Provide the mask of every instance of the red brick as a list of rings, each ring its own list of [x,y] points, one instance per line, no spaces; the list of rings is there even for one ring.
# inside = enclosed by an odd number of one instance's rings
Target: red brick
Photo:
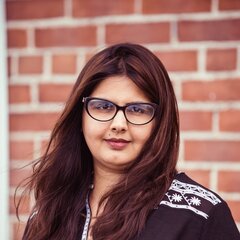
[[[19,214],[28,214],[30,210],[30,197],[25,195],[22,199],[22,200],[19,210]],[[15,200],[13,196],[11,196],[10,199],[10,213],[14,214],[16,213],[16,209],[15,204],[17,204],[19,202],[20,198],[18,195]]]
[[[22,237],[24,232],[25,226],[26,228],[26,223],[18,222],[19,223],[14,223],[13,226],[13,239],[16,240],[22,240]]]
[[[39,92],[40,102],[65,102],[67,99],[72,89],[72,85],[68,84],[41,84],[39,87]]]
[[[27,46],[27,34],[26,30],[22,29],[8,29],[7,34],[7,42],[8,48],[23,48]]]
[[[7,66],[8,70],[7,68],[8,77],[12,76],[11,75],[12,63],[12,59],[13,58],[9,57],[7,59]]]
[[[32,160],[33,158],[33,142],[31,141],[26,141],[20,140],[22,141],[10,141],[10,158],[16,160],[22,159],[27,160]]]
[[[180,114],[180,127],[182,131],[187,131],[191,130],[204,131],[211,130],[212,126],[212,114],[211,112],[193,111],[181,111]]]
[[[45,140],[41,142],[41,147],[40,154],[43,155],[47,149],[49,142],[48,140]]]
[[[30,89],[28,85],[11,85],[13,86],[9,86],[9,102],[12,103],[25,103],[30,102]]]
[[[196,181],[205,187],[209,188],[210,186],[210,171],[202,170],[187,170],[185,171],[187,175],[195,181]]]
[[[219,113],[219,126],[221,131],[231,131],[235,132],[236,131],[240,131],[240,111],[238,110],[227,110]]]
[[[65,74],[71,73],[75,73],[76,71],[76,55],[70,54],[65,54],[63,55],[54,55],[52,61],[53,65],[52,66],[52,72],[55,73],[59,74],[60,73],[62,74],[67,73]]]
[[[170,52],[156,52],[156,54],[166,67],[168,71],[196,71],[197,69],[197,52],[195,51],[172,51]]]
[[[108,15],[118,15],[129,14],[134,12],[134,0],[126,0],[116,1],[108,0],[104,0],[104,4],[102,1],[96,0],[73,0],[73,16],[76,17],[90,17]]]
[[[236,69],[237,57],[237,50],[235,49],[211,49],[207,51],[207,61],[206,66],[207,70],[213,71],[234,70]]]
[[[220,171],[218,174],[218,188],[220,191],[227,192],[240,192],[240,171]]]
[[[93,51],[95,50],[89,50],[91,51],[86,51],[85,56],[85,63],[89,61],[95,54],[97,54],[98,51],[97,50]]]
[[[203,141],[194,140],[190,141],[186,140],[184,145],[185,149],[185,151],[184,155],[186,160],[199,161],[206,161],[211,162],[218,161],[222,162],[225,161],[240,162],[240,150],[239,152],[240,145],[240,141],[236,141],[212,140],[213,141],[207,140]]]
[[[235,10],[235,11],[240,9],[240,1],[238,0],[219,0],[219,9],[222,10]]]
[[[154,23],[132,24],[110,24],[106,26],[106,43],[111,44],[119,42],[129,42],[148,43],[169,42],[170,36],[170,27],[169,23],[165,22],[161,22],[163,23]]]
[[[166,0],[143,0],[142,4],[143,6],[143,13],[147,14],[158,13],[181,13],[200,12],[204,12],[208,11],[208,13],[211,9],[211,0],[203,0],[199,1],[187,0],[176,0],[172,1]]]
[[[194,81],[184,82],[182,86],[182,96],[183,100],[192,101],[233,101],[240,100],[240,79],[235,79],[237,80],[225,80],[207,81],[209,82],[201,81]]]
[[[240,206],[240,201],[235,201],[231,200],[233,201],[228,200],[227,202],[229,206],[234,219],[236,222],[240,222],[240,210],[239,212]]]
[[[6,4],[6,10],[7,18],[8,20],[25,19],[30,19],[49,18],[63,16],[64,10],[64,4],[63,0],[37,0],[33,1],[25,0],[18,1],[14,0],[16,1],[7,1]]]
[[[10,130],[13,131],[43,131],[52,130],[56,121],[60,114],[56,113],[52,113],[46,112],[44,113],[16,113],[10,114]]]
[[[28,177],[32,174],[32,170],[30,169],[18,168],[20,169],[11,169],[10,172],[10,186],[17,186],[22,182]]]
[[[19,58],[19,73],[22,74],[38,74],[42,73],[43,69],[43,58],[40,56],[23,56]]]
[[[179,40],[182,41],[210,41],[212,40],[217,41],[221,41],[240,40],[240,19],[229,19],[225,20],[221,20],[203,21],[180,21],[178,24],[178,28]]]
[[[36,29],[35,34],[36,46],[39,47],[47,47],[68,46],[95,46],[96,44],[96,27],[94,26],[84,26],[80,27],[68,27],[54,28],[40,29]]]

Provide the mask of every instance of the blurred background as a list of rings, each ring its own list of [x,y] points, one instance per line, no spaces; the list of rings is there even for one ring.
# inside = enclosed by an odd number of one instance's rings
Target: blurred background
[[[79,73],[86,62],[92,55],[106,46],[120,42],[129,42],[140,43],[154,52],[166,66],[175,89],[180,111],[181,131],[181,142],[178,169],[185,172],[205,186],[219,193],[228,203],[240,230],[240,0],[74,0],[7,0],[1,2],[1,92],[0,114],[1,122],[1,163],[0,176],[1,186],[0,190],[1,204],[0,234],[2,239],[20,240],[34,198],[26,197],[25,204],[20,213],[22,222],[19,224],[15,214],[13,199],[15,188],[20,181],[31,173],[31,166],[21,168],[40,156],[48,139],[50,132]]]

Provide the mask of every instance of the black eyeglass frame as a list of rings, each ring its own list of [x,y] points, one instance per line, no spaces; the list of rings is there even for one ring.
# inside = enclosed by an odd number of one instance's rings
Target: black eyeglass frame
[[[128,122],[134,125],[143,125],[147,124],[153,120],[156,114],[156,112],[159,106],[158,104],[154,103],[139,102],[133,103],[127,103],[126,105],[122,106],[120,106],[116,104],[111,101],[102,98],[90,97],[83,97],[82,101],[84,104],[84,106],[89,116],[98,121],[103,122],[107,122],[112,120],[117,114],[119,110],[123,111],[124,116],[127,121]],[[150,120],[145,123],[137,124],[130,121],[128,119],[125,112],[126,108],[131,105],[137,105],[140,104],[144,104],[149,105],[153,107],[154,111],[153,115]],[[88,102],[92,100],[100,100],[109,102],[115,106],[116,107],[116,111],[114,115],[110,119],[106,120],[101,120],[97,119],[91,115],[88,109]]]

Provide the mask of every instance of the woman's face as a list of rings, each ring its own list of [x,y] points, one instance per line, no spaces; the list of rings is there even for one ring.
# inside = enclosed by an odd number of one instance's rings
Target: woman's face
[[[94,168],[99,167],[108,171],[117,171],[122,169],[127,164],[132,161],[137,157],[150,135],[153,127],[154,120],[144,125],[135,125],[128,122],[125,117],[123,111],[119,110],[116,115],[112,120],[105,122],[98,121],[89,116],[86,110],[83,110],[83,116],[82,125],[84,137],[93,157],[94,164]],[[115,76],[114,77],[110,77],[104,80],[95,88],[90,97],[102,98],[110,101],[120,106],[126,105],[127,103],[138,102],[150,103],[150,101],[143,91],[136,86],[127,76]]]

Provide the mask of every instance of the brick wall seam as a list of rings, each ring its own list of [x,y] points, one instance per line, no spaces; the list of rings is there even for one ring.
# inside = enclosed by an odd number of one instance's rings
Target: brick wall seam
[[[124,15],[118,15],[99,17],[78,19],[69,17],[67,18],[39,19],[33,19],[30,23],[28,19],[19,21],[17,20],[12,20],[6,24],[8,28],[23,28],[27,26],[42,28],[49,27],[56,27],[60,25],[65,26],[72,26],[70,27],[79,26],[83,26],[103,24],[114,23],[118,24],[119,23],[130,23],[128,24],[137,23],[149,23],[154,22],[177,21],[202,21],[206,22],[207,21],[224,20],[235,19],[239,19],[239,11],[233,11],[229,12],[219,12],[218,14],[206,13],[172,14],[158,14],[146,15],[142,14]]]

